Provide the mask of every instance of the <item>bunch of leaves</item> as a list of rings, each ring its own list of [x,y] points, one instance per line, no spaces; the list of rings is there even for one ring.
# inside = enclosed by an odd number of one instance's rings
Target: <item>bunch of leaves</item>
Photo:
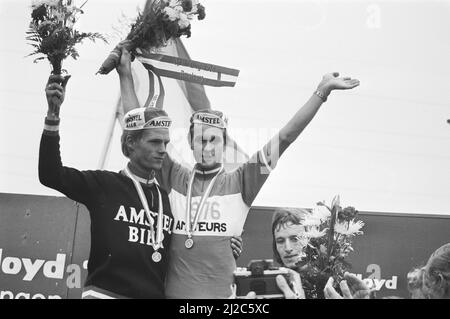
[[[42,3],[34,7],[31,14],[32,20],[29,27],[26,38],[30,45],[34,47],[34,51],[27,56],[38,55],[44,55],[35,59],[34,62],[47,58],[53,67],[53,73],[57,74],[61,73],[61,65],[63,60],[70,56],[74,59],[78,59],[79,55],[75,47],[79,43],[86,39],[93,41],[100,39],[106,43],[108,42],[100,33],[85,33],[74,29],[73,26],[76,21],[78,13],[83,13],[82,9],[73,7],[71,0],[66,1],[58,0],[59,1],[40,2]]]

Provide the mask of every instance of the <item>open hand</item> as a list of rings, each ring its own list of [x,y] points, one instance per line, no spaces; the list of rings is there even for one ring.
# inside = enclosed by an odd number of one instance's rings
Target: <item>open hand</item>
[[[335,72],[333,73],[329,73],[324,75],[317,89],[321,91],[327,97],[332,90],[345,90],[352,89],[360,85],[360,81],[357,79],[353,79],[350,77],[339,77],[339,72]]]

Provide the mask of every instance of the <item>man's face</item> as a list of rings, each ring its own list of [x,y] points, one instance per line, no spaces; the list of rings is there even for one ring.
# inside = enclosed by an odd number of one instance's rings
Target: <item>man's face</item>
[[[223,130],[219,128],[206,125],[194,125],[193,135],[191,147],[193,151],[196,162],[200,164],[206,168],[215,166],[217,163],[221,163],[223,158],[224,141],[223,138]]]
[[[160,170],[162,166],[163,160],[166,154],[166,147],[170,140],[168,129],[158,128],[144,130],[141,138],[135,141],[133,145],[133,151],[129,159],[142,169],[147,171],[156,170]]]
[[[300,225],[289,222],[281,225],[275,228],[274,235],[277,250],[281,258],[282,262],[284,266],[290,268],[294,268],[297,262],[299,262],[304,255],[303,251],[306,246],[308,242],[307,238],[304,235],[304,227]]]

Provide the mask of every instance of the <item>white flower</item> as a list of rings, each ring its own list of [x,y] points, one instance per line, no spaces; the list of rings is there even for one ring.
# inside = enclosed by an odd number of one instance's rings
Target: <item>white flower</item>
[[[322,220],[325,220],[331,216],[331,212],[329,211],[327,207],[319,205],[317,205],[313,210],[312,214],[316,216]]]
[[[180,14],[172,8],[170,7],[165,7],[164,9],[164,13],[168,15],[170,21],[174,21],[178,19],[179,19]]]
[[[49,6],[57,8],[55,7],[59,7],[59,0],[47,0],[43,2],[45,2],[45,4],[47,4]]]
[[[57,18],[58,21],[63,22],[65,21],[65,15],[64,13],[59,11],[55,11],[53,15],[56,19]]]
[[[184,13],[183,7],[179,5],[177,6],[176,7],[175,5],[174,10],[180,13],[180,15],[183,11]]]
[[[322,206],[317,205],[312,211],[312,213],[307,215],[302,223],[302,225],[307,226],[318,226],[320,225],[329,218],[331,214],[327,208],[323,206]]]
[[[66,23],[66,27],[70,28],[74,28],[73,27],[76,21],[75,18],[70,18],[68,19],[67,19]]]
[[[66,9],[67,12],[72,15],[73,14],[81,13],[82,11],[81,9],[73,5],[69,5],[71,6],[67,6]]]
[[[311,226],[313,227],[307,227],[305,228],[310,228],[305,231],[305,235],[309,238],[319,238],[325,235],[328,228],[326,228],[321,231],[319,231],[317,227]]]
[[[319,226],[322,222],[321,217],[316,214],[312,213],[305,216],[305,217],[301,224],[304,226]]]
[[[170,0],[169,2],[169,6],[173,8],[177,6],[180,6],[180,0]]]
[[[34,9],[41,6],[42,5],[46,5],[52,7],[56,7],[58,4],[58,0],[34,0],[33,2],[32,0],[32,5],[31,5],[33,9]]]
[[[334,228],[335,232],[344,235],[356,235],[363,234],[362,230],[360,229],[364,226],[364,222],[360,221],[353,222],[355,221],[346,222],[336,223]]]
[[[178,22],[179,27],[182,29],[187,28],[190,24],[190,23],[189,19],[187,15],[183,13],[180,13],[180,18]]]

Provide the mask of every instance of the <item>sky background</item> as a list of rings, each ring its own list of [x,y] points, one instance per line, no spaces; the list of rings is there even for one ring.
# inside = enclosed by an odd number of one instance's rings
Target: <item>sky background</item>
[[[203,0],[207,15],[205,20],[192,22],[192,38],[182,40],[193,59],[239,69],[240,74],[235,88],[206,88],[213,108],[223,110],[229,117],[230,133],[245,151],[251,154],[264,145],[271,134],[281,128],[308,99],[319,83],[323,74],[334,71],[360,79],[361,86],[351,91],[334,91],[308,127],[283,155],[253,205],[274,206],[312,207],[317,201],[325,200],[329,203],[335,194],[340,194],[342,203],[364,211],[409,213],[450,214],[450,125],[446,123],[450,113],[450,1],[263,1]],[[0,119],[0,192],[25,194],[60,195],[40,184],[37,175],[38,149],[47,107],[44,89],[50,70],[46,60],[34,65],[32,57],[24,58],[33,50],[24,39],[30,17],[30,1],[0,0]],[[86,42],[79,47],[80,58],[76,61],[66,59],[64,66],[72,76],[68,84],[66,98],[61,114],[61,149],[63,164],[81,169],[97,169],[119,93],[118,77],[115,71],[106,76],[93,75],[120,37],[113,30],[121,25],[122,16],[135,17],[137,5],[143,6],[145,1],[89,0],[76,26],[78,30],[104,33],[110,38],[110,45]],[[116,128],[106,169],[117,171],[125,166],[126,160],[121,154],[119,140],[120,128]],[[167,102],[172,113],[177,105],[177,96],[174,92]],[[170,97],[170,88],[176,88],[175,81],[168,80],[166,94]],[[183,105],[179,112],[187,112]]]

